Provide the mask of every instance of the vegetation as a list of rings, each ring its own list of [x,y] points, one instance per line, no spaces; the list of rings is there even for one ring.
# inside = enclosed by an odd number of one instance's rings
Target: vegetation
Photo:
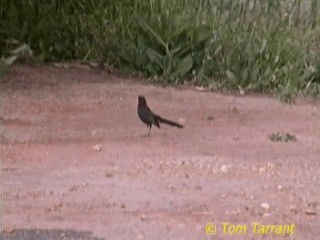
[[[296,135],[293,135],[289,133],[284,133],[276,132],[278,133],[273,133],[269,135],[269,139],[274,142],[296,142],[297,140],[295,136]]]
[[[217,88],[238,89],[247,91],[277,93],[285,100],[289,100],[298,93],[319,95],[320,91],[320,6],[319,0],[238,0],[135,0],[71,0],[65,1],[3,0],[1,10],[2,21],[1,36],[1,50],[2,62],[12,55],[12,49],[16,49],[19,42],[21,46],[30,46],[36,61],[59,61],[80,60],[84,62],[101,62],[110,64],[125,72],[139,71],[152,80],[173,84],[178,84],[188,81],[193,84]]]

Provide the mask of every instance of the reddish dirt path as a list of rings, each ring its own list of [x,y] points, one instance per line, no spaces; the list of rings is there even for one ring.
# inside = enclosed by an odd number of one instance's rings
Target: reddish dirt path
[[[320,239],[320,105],[300,102],[296,105],[285,105],[278,100],[264,97],[241,97],[144,85],[133,79],[122,79],[97,70],[78,68],[63,69],[50,66],[24,66],[18,65],[13,67],[5,77],[3,96],[3,125],[4,143],[2,147],[3,165],[3,191],[4,205],[3,218],[4,230],[9,234],[15,229],[66,229],[91,231],[95,236],[106,239],[231,239],[231,235],[223,235],[222,223],[249,225],[247,235],[235,236],[232,239]],[[136,107],[138,94],[146,96],[150,108],[156,112],[175,121],[184,120],[185,128],[180,129],[163,126],[159,129],[153,129],[151,137],[142,137],[148,130],[137,118]],[[252,236],[252,221],[264,224],[296,224],[294,236]],[[267,135],[278,132],[290,132],[298,138],[296,142],[272,142]],[[205,227],[208,222],[216,223],[218,232],[210,237],[205,234]],[[92,147],[101,143],[102,151],[96,151]],[[261,203],[268,203],[269,209],[262,208]]]

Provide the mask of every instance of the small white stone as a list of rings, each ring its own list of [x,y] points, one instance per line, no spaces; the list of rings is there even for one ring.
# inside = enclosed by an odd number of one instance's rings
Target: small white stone
[[[97,144],[93,146],[92,145],[92,149],[96,151],[101,151],[102,149],[102,145],[101,144]]]
[[[223,173],[227,173],[229,171],[229,167],[225,165],[222,165],[220,169]]]
[[[264,209],[268,210],[270,207],[268,203],[264,202],[265,203],[261,203],[261,207]]]

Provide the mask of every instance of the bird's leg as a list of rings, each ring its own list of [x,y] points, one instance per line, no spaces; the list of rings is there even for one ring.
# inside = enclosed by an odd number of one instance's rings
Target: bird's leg
[[[148,124],[147,123],[147,127],[149,130],[147,134],[143,135],[143,137],[149,137],[150,135],[151,128],[152,126]]]
[[[150,136],[151,130],[151,126],[152,128],[151,124],[149,128],[148,136]]]

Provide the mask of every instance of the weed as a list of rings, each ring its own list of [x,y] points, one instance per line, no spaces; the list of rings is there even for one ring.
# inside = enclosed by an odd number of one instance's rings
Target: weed
[[[125,72],[139,71],[152,80],[164,83],[179,84],[186,81],[203,86],[215,86],[219,88],[236,89],[266,93],[278,93],[283,100],[291,102],[298,93],[319,95],[320,83],[320,58],[320,20],[318,0],[245,0],[241,1],[227,0],[156,0],[142,1],[120,0],[116,1],[94,0],[45,1],[40,3],[32,0],[3,0],[1,10],[2,22],[0,46],[2,58],[10,56],[10,52],[14,47],[12,42],[26,43],[32,50],[37,61],[57,61],[80,60],[84,62],[103,62],[112,65]]]
[[[289,133],[284,133],[282,134],[278,132],[276,133],[277,134],[273,133],[269,135],[269,139],[274,142],[289,142],[293,141],[293,142],[297,141],[296,137],[293,135]]]

